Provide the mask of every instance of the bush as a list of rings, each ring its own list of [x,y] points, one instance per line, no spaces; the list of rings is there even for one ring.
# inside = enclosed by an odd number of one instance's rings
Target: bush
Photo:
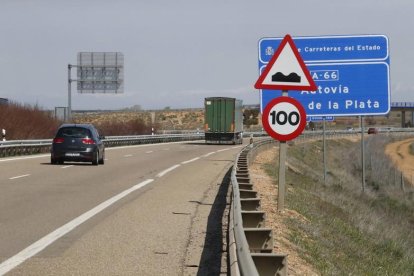
[[[135,119],[129,121],[123,122],[114,120],[110,121],[106,121],[95,123],[96,127],[102,135],[109,136],[135,135],[151,134],[151,127],[145,124],[145,122],[141,119]]]
[[[6,131],[6,136],[7,140],[41,139],[47,139],[52,138],[61,122],[53,118],[52,114],[50,112],[41,110],[39,107],[35,106],[22,105],[15,103],[8,103],[10,104],[0,105],[0,128],[5,129]]]

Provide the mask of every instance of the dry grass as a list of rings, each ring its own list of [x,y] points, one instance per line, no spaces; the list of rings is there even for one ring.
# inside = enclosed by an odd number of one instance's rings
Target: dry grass
[[[288,162],[296,167],[301,173],[291,170],[287,171],[287,184],[289,188],[286,200],[288,208],[300,213],[309,223],[305,223],[292,217],[284,220],[289,229],[290,239],[297,247],[300,255],[323,275],[412,275],[414,271],[414,237],[413,233],[414,221],[414,189],[407,186],[403,192],[399,183],[392,176],[394,169],[391,161],[384,154],[385,145],[394,139],[379,134],[366,140],[366,156],[372,157],[367,164],[367,185],[364,193],[361,188],[360,143],[344,140],[328,141],[328,177],[325,185],[323,178],[322,145],[321,141],[291,146],[288,152]],[[265,166],[269,174],[277,179],[276,160]]]

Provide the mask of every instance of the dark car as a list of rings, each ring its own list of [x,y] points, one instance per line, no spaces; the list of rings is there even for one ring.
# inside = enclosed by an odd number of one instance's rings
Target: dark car
[[[66,161],[87,162],[92,162],[93,165],[104,164],[105,154],[105,148],[102,139],[105,137],[100,137],[96,128],[91,124],[62,124],[59,128],[55,137],[53,140],[51,151],[51,164],[62,164]]]
[[[370,134],[377,134],[378,133],[378,129],[376,128],[371,127],[371,128],[368,129],[367,133]]]

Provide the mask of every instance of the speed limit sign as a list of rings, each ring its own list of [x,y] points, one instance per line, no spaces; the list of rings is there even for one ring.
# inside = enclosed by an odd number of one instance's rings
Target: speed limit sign
[[[263,126],[267,133],[272,137],[277,140],[282,141],[288,141],[293,139],[300,135],[304,129],[306,125],[306,114],[304,109],[302,105],[296,100],[290,97],[283,96],[274,99],[268,103],[263,112],[262,116],[262,120]]]

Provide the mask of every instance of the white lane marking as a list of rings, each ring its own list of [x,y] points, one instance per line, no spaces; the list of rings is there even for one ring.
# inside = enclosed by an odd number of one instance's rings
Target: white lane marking
[[[32,257],[60,238],[68,233],[78,226],[99,213],[110,206],[131,193],[137,190],[142,188],[150,183],[154,181],[154,179],[148,179],[132,187],[109,199],[90,210],[78,217],[45,236],[31,245],[21,251],[17,254],[0,264],[0,276],[5,274],[19,265],[28,259]]]
[[[156,146],[160,146],[160,144],[145,144],[141,145],[133,145],[129,146],[111,147],[104,149],[106,150],[115,150],[128,148],[145,147]],[[174,142],[162,143],[163,146],[167,145],[176,144],[184,143],[195,142],[199,142],[199,140],[194,140],[192,141],[182,141]]]
[[[236,146],[232,147],[219,150],[217,150],[217,152],[221,152],[234,149],[239,148],[244,146],[242,145],[240,146]]]
[[[199,157],[195,157],[197,158],[193,158],[193,159],[181,162],[181,164],[184,164],[182,165],[193,162],[201,158]]]
[[[21,178],[26,177],[31,175],[29,174],[24,174],[26,175],[22,175],[9,178],[9,180],[12,180]]]
[[[208,153],[202,156],[203,157],[207,157],[211,155],[217,153],[215,152],[212,152]]]
[[[124,155],[124,157],[132,157],[134,155],[130,154],[126,154],[128,155]]]
[[[157,177],[159,177],[159,178],[170,172],[179,167],[181,166],[178,164],[176,165],[175,165],[163,171],[158,174],[157,173]]]
[[[69,168],[75,166],[73,165],[69,165],[61,167],[61,169],[64,169]]]
[[[153,153],[153,151],[148,151],[144,153],[147,153],[145,154]]]
[[[46,157],[50,157],[50,154],[46,154],[48,155],[38,155],[34,156],[20,157],[4,159],[0,159],[0,162],[4,162],[11,161],[19,160],[32,159]]]

